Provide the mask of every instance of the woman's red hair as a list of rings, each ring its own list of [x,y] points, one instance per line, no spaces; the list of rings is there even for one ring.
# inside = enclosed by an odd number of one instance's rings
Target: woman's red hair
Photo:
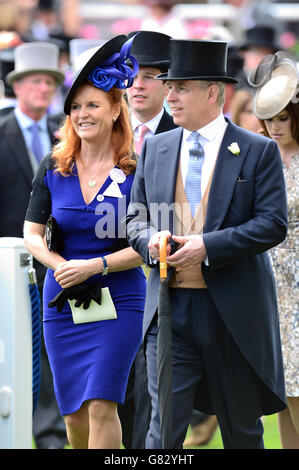
[[[120,113],[113,126],[112,135],[112,146],[114,150],[114,155],[115,163],[128,175],[136,169],[136,160],[133,155],[133,134],[131,126],[127,104],[124,98],[124,91],[114,87],[106,93],[111,100],[111,104],[120,103]],[[56,171],[60,172],[63,176],[71,175],[76,155],[80,154],[81,140],[76,133],[74,129],[69,116],[67,116],[59,130],[59,143],[54,146],[52,156],[55,162]]]

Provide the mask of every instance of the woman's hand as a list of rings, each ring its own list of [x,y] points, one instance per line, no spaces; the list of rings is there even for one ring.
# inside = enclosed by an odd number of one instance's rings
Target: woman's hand
[[[62,288],[64,289],[81,283],[88,279],[91,276],[102,270],[95,270],[95,259],[85,260],[77,260],[73,259],[65,262],[60,263],[54,273],[55,278]]]

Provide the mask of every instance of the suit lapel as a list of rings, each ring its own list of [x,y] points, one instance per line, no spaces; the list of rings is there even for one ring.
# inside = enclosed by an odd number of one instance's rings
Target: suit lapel
[[[249,148],[249,145],[241,140],[241,137],[237,127],[229,121],[219,152],[216,164],[210,191],[206,219],[204,229],[205,233],[219,229],[225,217],[234,191],[237,179],[240,174],[243,163]],[[240,155],[234,155],[228,148],[233,142],[237,142],[240,149]]]
[[[7,119],[6,126],[6,140],[8,149],[7,150],[11,157],[15,159],[20,169],[30,185],[32,184],[33,172],[24,138],[14,114],[13,114]]]
[[[11,158],[15,159],[15,160],[21,171],[24,177],[31,186],[34,175],[27,148],[22,132],[19,126],[16,118],[13,112],[7,118],[5,124],[5,131],[7,147],[7,151]],[[59,128],[59,123],[51,117],[48,121],[48,129],[51,142],[51,145],[53,145],[58,141],[55,137],[55,131]]]
[[[164,108],[164,112],[158,126],[156,131],[155,134],[159,134],[173,129],[177,127],[179,127],[178,126],[174,124],[173,119],[167,112]]]
[[[163,141],[157,150],[157,163],[155,166],[155,175],[154,180],[157,184],[156,192],[157,196],[156,202],[160,203],[164,202],[170,206],[174,201],[175,193],[175,187],[177,175],[181,141],[183,132],[181,128],[173,130],[171,139],[168,138]]]

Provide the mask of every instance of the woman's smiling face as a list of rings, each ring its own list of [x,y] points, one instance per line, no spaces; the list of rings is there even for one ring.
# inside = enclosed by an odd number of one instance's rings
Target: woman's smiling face
[[[120,106],[117,104],[112,104],[109,95],[104,91],[89,84],[85,84],[79,87],[72,101],[70,116],[75,131],[81,139],[90,140],[94,140],[105,133],[111,133],[113,127],[114,121],[118,116],[120,111]]]

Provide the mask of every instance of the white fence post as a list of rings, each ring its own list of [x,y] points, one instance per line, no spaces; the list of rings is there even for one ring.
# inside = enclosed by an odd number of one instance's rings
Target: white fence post
[[[32,258],[26,249],[22,238],[0,238],[0,449],[30,449],[32,445],[32,333],[31,304],[29,292],[28,270],[32,263]]]

